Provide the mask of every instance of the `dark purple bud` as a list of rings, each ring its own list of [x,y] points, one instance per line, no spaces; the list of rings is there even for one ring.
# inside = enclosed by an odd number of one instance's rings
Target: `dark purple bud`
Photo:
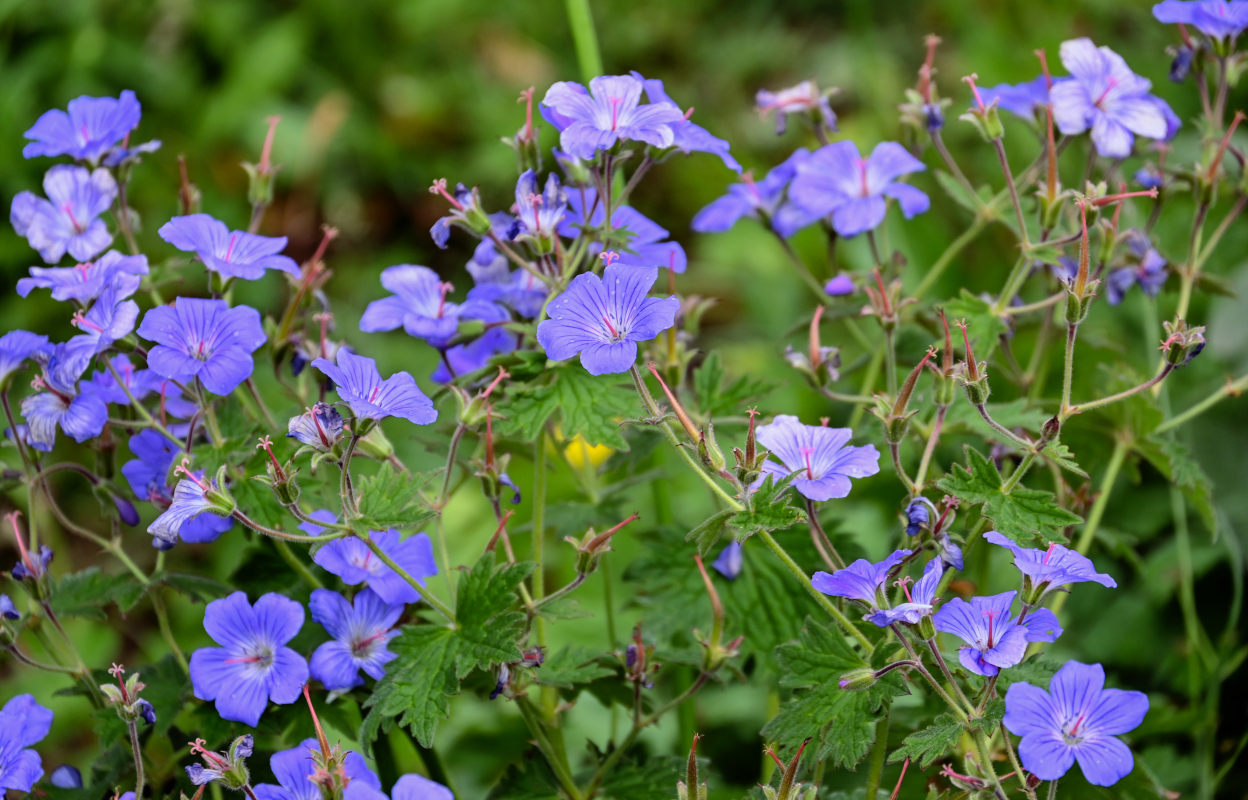
[[[0,618],[12,620],[16,620],[20,619],[21,615],[12,600],[6,594],[0,594]]]
[[[134,526],[138,524],[140,520],[139,514],[133,505],[126,499],[114,494],[113,499],[121,521],[127,525]]]
[[[489,698],[492,700],[496,699],[506,688],[509,683],[510,677],[510,671],[508,665],[504,663],[499,668],[498,678],[495,687],[490,694]]]
[[[26,565],[20,562],[15,565],[11,571],[12,577],[16,580],[23,580],[29,577],[37,578],[46,573],[46,569],[53,557],[53,551],[46,545],[41,545],[38,553],[33,562],[33,566],[34,572],[28,569]]]
[[[1174,57],[1172,61],[1169,73],[1169,78],[1172,82],[1181,83],[1188,77],[1195,53],[1192,47],[1186,45],[1182,45],[1174,49]]]
[[[637,662],[638,656],[638,647],[634,644],[629,644],[626,649],[626,668],[631,670]]]
[[[139,715],[149,724],[155,724],[157,718],[155,710],[151,703],[144,699],[139,699],[135,705],[135,709]]]
[[[929,501],[922,497],[918,497],[911,500],[906,509],[907,524],[904,532],[910,536],[916,536],[920,530],[930,522]]]
[[[544,663],[545,657],[544,648],[538,646],[523,651],[520,665],[525,667],[532,668],[540,667]]]
[[[928,103],[923,105],[922,109],[927,130],[932,131],[937,131],[943,127],[945,120],[943,110],[938,103]]]
[[[236,762],[242,758],[250,757],[254,749],[254,740],[251,734],[245,734],[235,739],[231,746],[231,759]]]
[[[154,537],[152,541],[153,547],[159,551],[167,551],[173,548],[176,543],[176,540],[159,537]]]
[[[311,361],[301,350],[296,349],[292,355],[290,367],[293,376],[298,377]]]
[[[943,535],[940,540],[940,557],[942,562],[961,572],[964,566],[962,548],[947,535]]]
[[[50,777],[50,781],[54,787],[65,789],[81,789],[83,786],[82,776],[79,770],[71,765],[63,764],[53,770]]]
[[[498,480],[500,484],[507,487],[512,490],[514,494],[511,499],[511,504],[520,504],[522,497],[521,492],[519,488],[506,472],[499,474]]]

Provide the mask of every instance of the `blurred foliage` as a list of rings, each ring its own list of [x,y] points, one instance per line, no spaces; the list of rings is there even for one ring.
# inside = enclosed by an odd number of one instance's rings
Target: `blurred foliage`
[[[383,267],[402,262],[428,264],[464,287],[468,244],[457,236],[448,252],[435,250],[426,232],[445,207],[425,190],[437,176],[480,186],[489,206],[510,204],[515,157],[498,142],[522,124],[519,90],[579,76],[561,2],[461,0],[257,2],[253,0],[64,0],[56,3],[1,1],[0,197],[37,186],[48,161],[21,159],[22,133],[43,111],[81,94],[113,95],[132,87],[145,107],[139,133],[165,142],[136,172],[130,202],[145,215],[139,239],[156,260],[171,254],[153,230],[176,211],[177,154],[186,154],[190,178],[204,193],[204,209],[240,228],[246,220],[246,178],[238,163],[256,158],[269,114],[282,115],[274,153],[282,168],[263,232],[289,236],[297,260],[312,254],[324,222],[343,232],[330,251],[339,333],[391,368],[409,368],[425,383],[433,355],[401,334],[361,336],[355,325]],[[676,101],[696,108],[694,119],[728,140],[744,166],[762,172],[805,141],[796,130],[779,139],[752,111],[753,93],[811,77],[842,90],[833,100],[844,134],[863,145],[898,136],[896,107],[923,57],[923,34],[941,34],[938,83],[957,109],[968,100],[959,76],[975,71],[983,84],[1030,79],[1038,69],[1031,49],[1044,47],[1054,65],[1059,42],[1082,34],[1115,48],[1188,120],[1198,108],[1193,88],[1165,81],[1174,31],[1152,21],[1147,4],[1109,0],[897,2],[745,2],[614,0],[592,4],[607,70],[663,78]],[[1156,468],[1132,459],[1107,508],[1096,562],[1123,587],[1116,593],[1075,592],[1066,608],[1067,632],[1053,654],[1106,662],[1112,685],[1143,689],[1152,695],[1153,711],[1135,738],[1148,742],[1135,778],[1190,792],[1202,766],[1192,758],[1190,732],[1217,738],[1212,748],[1224,760],[1244,733],[1245,682],[1232,677],[1220,702],[1231,713],[1216,730],[1200,731],[1218,709],[1188,709],[1190,653],[1177,602],[1176,553],[1166,481]],[[715,347],[729,377],[748,375],[776,383],[763,409],[844,423],[847,413],[808,389],[779,357],[783,343],[800,344],[809,304],[804,288],[770,238],[749,224],[717,237],[691,235],[687,221],[732,178],[714,157],[697,157],[664,164],[640,187],[633,204],[669,229],[691,254],[679,291],[716,297],[700,344]],[[1245,464],[1243,402],[1232,399],[1183,428],[1183,439],[1211,478],[1220,536],[1212,537],[1193,519],[1196,607],[1212,635],[1240,627],[1231,597],[1242,591],[1242,536],[1248,524],[1248,494],[1237,491]],[[686,474],[635,483],[614,491],[582,462],[557,460],[549,472],[550,524],[563,536],[617,521],[634,508],[688,531],[711,505]],[[647,732],[641,740],[656,753],[678,754],[694,728],[703,732],[714,786],[750,787],[763,770],[756,725],[776,699],[757,683],[712,687],[696,710]],[[459,698],[437,740],[464,798],[475,798],[526,750],[524,728],[511,708]],[[1086,326],[1075,397],[1095,397],[1107,383],[1090,362],[1150,370],[1159,336],[1148,320],[1168,317],[1175,303],[1173,279],[1153,314],[1137,293],[1112,313],[1100,304]],[[1201,298],[1191,316],[1211,326],[1205,354],[1169,382],[1172,408],[1184,409],[1248,365],[1248,322],[1240,298]],[[896,539],[901,491],[887,468],[837,507],[844,554],[880,556]],[[89,663],[155,664],[165,652],[149,609],[142,607],[108,625],[73,619],[69,627]],[[910,287],[969,220],[955,203],[936,201],[931,212],[903,226],[890,217],[889,244],[905,254]],[[49,300],[21,303],[9,290],[33,259],[25,242],[10,232],[0,236],[0,304],[6,328],[33,327],[63,338],[71,328]],[[931,297],[997,290],[1013,258],[1008,232],[995,229],[967,249]],[[97,747],[80,700],[48,697],[57,715],[44,763],[85,763]],[[273,563],[268,550],[232,548],[228,537],[216,545],[171,553],[176,568],[224,579]],[[446,511],[456,563],[472,563],[493,520],[484,498],[461,491]],[[946,138],[973,182],[1001,183],[991,150],[951,112]],[[566,739],[604,748],[618,726],[593,692],[584,692],[569,717]],[[1073,420],[1066,438],[1096,480],[1112,446],[1109,416]],[[1227,236],[1208,268],[1243,296],[1248,290],[1248,230],[1240,223]],[[606,647],[599,619],[579,618],[552,624],[552,643]],[[1181,259],[1190,211],[1180,200],[1158,232],[1163,254]],[[206,643],[195,599],[173,602],[174,625],[188,650]],[[436,466],[445,445],[396,428],[396,445],[419,466]],[[644,475],[652,443],[645,437],[611,460],[612,474]],[[5,696],[24,690],[50,695],[46,678],[0,663]],[[1007,147],[1018,166],[1038,152],[1032,131],[1007,120]],[[58,569],[82,568],[100,558],[91,548],[55,539]],[[616,582],[617,634],[627,631],[646,608]],[[330,727],[350,740],[361,722],[360,709],[341,703],[326,713]],[[625,566],[649,549],[644,538],[621,535],[610,558]],[[421,764],[415,745],[396,732],[388,756],[404,770]],[[1002,590],[1007,582],[982,559],[966,576],[981,588]],[[573,552],[550,544],[549,582],[569,577]],[[864,241],[844,242],[836,256],[851,270],[869,266]],[[827,263],[818,236],[801,236],[795,245],[809,263]],[[516,451],[512,475],[526,490],[534,484],[528,451]],[[276,735],[288,724],[307,734],[301,710],[291,707],[263,732]],[[928,342],[909,334],[898,343],[901,363],[914,363]],[[1199,141],[1189,125],[1175,143],[1175,158],[1194,159]],[[601,611],[601,572],[579,595],[589,610]],[[944,465],[959,457],[964,437],[951,436],[937,453]],[[851,383],[863,352],[847,339],[844,352]],[[1227,796],[1241,796],[1248,782],[1240,771],[1223,786]],[[913,768],[902,797],[922,792],[922,771]],[[68,498],[66,508],[89,515],[90,499]],[[859,435],[879,440],[877,423],[867,417]],[[1067,184],[1077,181],[1080,161],[1068,156]],[[915,727],[896,723],[893,746]],[[940,198],[931,175],[915,182]],[[132,551],[145,547],[145,536],[134,533]],[[1243,107],[1242,88],[1229,107]]]

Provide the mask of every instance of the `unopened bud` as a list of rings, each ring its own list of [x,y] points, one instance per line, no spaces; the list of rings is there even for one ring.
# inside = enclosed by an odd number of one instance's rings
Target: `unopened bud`
[[[866,666],[843,674],[838,681],[838,686],[844,691],[862,691],[874,686],[878,679],[874,670]]]

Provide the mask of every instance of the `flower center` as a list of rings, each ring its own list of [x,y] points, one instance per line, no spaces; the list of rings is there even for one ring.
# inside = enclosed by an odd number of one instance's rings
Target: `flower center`
[[[1065,743],[1071,746],[1079,744],[1083,740],[1083,736],[1079,735],[1079,729],[1087,714],[1080,714],[1074,721],[1068,730],[1063,730],[1063,738]]]
[[[867,172],[868,161],[859,157],[858,164],[860,175],[860,187],[861,197],[869,197],[869,192]]]
[[[74,269],[77,271],[82,282],[86,282],[89,278],[89,270],[92,265],[91,263],[81,263],[76,265]]]
[[[907,602],[914,603],[913,599],[909,590],[909,584],[911,580],[910,576],[905,576],[896,581],[894,585],[901,588],[906,598]]]
[[[986,611],[984,614],[988,621],[988,625],[986,649],[990,649],[994,647],[994,622],[998,612],[992,611]]]
[[[371,649],[372,645],[386,635],[386,631],[382,630],[375,633],[365,638],[357,640],[352,642],[352,653],[357,657],[361,657],[365,655],[367,651]]]
[[[245,651],[246,654],[236,658],[226,659],[224,663],[229,664],[256,664],[263,668],[271,667],[274,656],[273,649],[266,644],[255,644],[249,651]]]
[[[621,341],[623,337],[620,331],[617,329],[608,316],[604,315],[603,314],[602,319],[609,333],[611,340],[615,342]]]
[[[437,311],[437,318],[441,318],[444,316],[446,301],[446,297],[448,293],[453,287],[449,282],[443,282],[439,284],[439,293],[440,293]]]
[[[83,311],[77,310],[71,319],[71,323],[81,329],[89,329],[99,333],[103,333],[104,329],[99,325],[87,319]]]
[[[802,448],[801,452],[806,469],[807,479],[815,481],[816,477],[813,471],[812,461],[813,449],[808,447],[806,448]]]
[[[541,195],[535,194],[530,194],[527,199],[530,204],[532,212],[534,233],[541,233],[541,221],[539,209],[543,202]]]
[[[62,210],[69,219],[76,233],[79,234],[84,233],[85,227],[77,221],[71,204],[67,203],[62,206]]]
[[[1102,104],[1109,94],[1119,83],[1117,79],[1112,77],[1108,79],[1106,87],[1104,90],[1094,103],[1097,108],[1103,110]]]
[[[227,246],[226,252],[223,258],[224,261],[229,262],[235,245],[239,235],[238,233],[231,234],[231,236]]]
[[[607,98],[611,109],[611,124],[610,131],[616,131],[618,124],[618,114],[619,108],[622,102],[622,98]]]

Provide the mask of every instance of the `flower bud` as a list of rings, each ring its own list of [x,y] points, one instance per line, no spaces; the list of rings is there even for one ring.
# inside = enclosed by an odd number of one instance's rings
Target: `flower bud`
[[[838,681],[838,686],[844,691],[862,691],[871,687],[878,681],[875,671],[867,666],[843,674]]]
[[[255,208],[264,208],[272,203],[274,191],[274,179],[279,168],[272,165],[270,159],[271,151],[277,126],[280,121],[280,116],[272,116],[266,120],[269,125],[259,162],[254,164],[244,162],[242,166],[249,176],[248,201]]]
[[[709,419],[707,424],[700,432],[697,448],[699,457],[703,464],[712,472],[718,474],[726,468],[726,459],[715,438],[713,424]]]
[[[1167,363],[1176,368],[1185,366],[1202,351],[1205,345],[1205,326],[1199,326],[1188,328],[1185,320],[1179,319],[1172,323],[1167,321],[1162,324],[1167,336],[1159,348],[1163,351]]]

